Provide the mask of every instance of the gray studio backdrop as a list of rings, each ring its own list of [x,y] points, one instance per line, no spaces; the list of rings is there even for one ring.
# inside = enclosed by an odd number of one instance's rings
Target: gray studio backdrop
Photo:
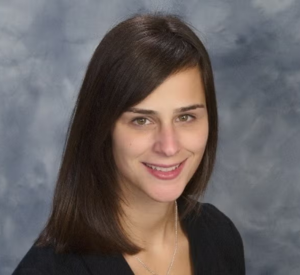
[[[211,56],[215,74],[220,120],[220,141],[216,169],[204,200],[213,203],[232,219],[243,237],[247,264],[247,274],[300,275],[300,146],[299,142],[300,124],[300,0],[210,0],[205,1],[187,0],[183,1],[91,0],[0,0],[0,275],[9,275],[29,248],[47,219],[69,118],[89,59],[93,51],[105,33],[115,24],[135,12],[161,10],[179,14],[197,28],[197,33],[205,43]]]

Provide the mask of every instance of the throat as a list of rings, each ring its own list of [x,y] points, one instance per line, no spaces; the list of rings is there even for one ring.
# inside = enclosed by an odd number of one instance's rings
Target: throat
[[[121,222],[126,233],[132,241],[142,248],[145,249],[151,249],[151,247],[162,247],[167,246],[171,238],[173,241],[175,234],[175,218],[178,219],[175,216],[175,202],[167,203],[159,203],[155,202],[157,203],[147,206],[147,207],[140,205],[133,206],[132,204],[125,205],[123,208],[125,214],[124,217],[121,217]],[[177,206],[176,209],[177,212]]]
[[[165,270],[164,273],[168,275],[172,270],[175,258],[178,248],[178,213],[177,202],[175,200],[174,207],[173,231],[173,240],[169,240],[164,244],[160,246],[156,244],[151,246],[148,244],[144,250],[137,255],[133,255],[132,258],[129,256],[127,256],[127,261],[133,265],[134,269],[140,269],[145,270],[153,274],[159,274],[156,270]],[[170,234],[165,234],[168,239]],[[134,273],[142,274],[140,271]],[[144,259],[147,259],[147,264]],[[134,265],[139,264],[138,267]]]

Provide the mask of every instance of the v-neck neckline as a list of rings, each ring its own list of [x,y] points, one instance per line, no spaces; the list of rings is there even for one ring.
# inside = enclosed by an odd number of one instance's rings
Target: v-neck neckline
[[[187,239],[189,243],[189,247],[190,259],[192,267],[192,274],[195,275],[196,275],[196,267],[197,263],[196,259],[197,251],[197,245],[196,247],[193,241],[192,243],[192,236],[189,224],[190,220],[190,214],[188,214],[182,221],[182,225],[183,229],[186,233]],[[123,255],[121,253],[119,256],[121,261],[124,267],[126,266],[126,273],[123,274],[125,275],[135,275],[130,266]],[[180,213],[183,207],[184,207],[183,202],[178,201],[178,212]]]

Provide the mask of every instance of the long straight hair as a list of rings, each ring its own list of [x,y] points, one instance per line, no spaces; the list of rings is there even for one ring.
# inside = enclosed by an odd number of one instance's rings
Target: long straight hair
[[[142,249],[132,242],[124,232],[119,219],[122,212],[120,205],[122,199],[119,186],[116,177],[117,170],[112,152],[111,133],[113,126],[122,113],[144,99],[169,76],[179,71],[192,67],[198,66],[204,83],[209,126],[208,140],[202,161],[179,199],[187,202],[187,206],[185,213],[181,213],[181,219],[195,207],[195,198],[199,198],[205,190],[213,169],[216,153],[218,126],[217,108],[213,76],[210,60],[206,49],[189,25],[176,15],[157,13],[150,14],[138,14],[118,24],[107,33],[97,47],[89,63],[71,119],[55,190],[51,215],[44,229],[36,241],[37,246],[51,245],[55,247],[56,252],[64,252],[113,254],[120,253],[135,254]]]

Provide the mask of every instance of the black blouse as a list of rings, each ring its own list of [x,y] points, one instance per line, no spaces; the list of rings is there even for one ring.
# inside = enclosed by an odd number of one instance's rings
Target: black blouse
[[[188,215],[183,221],[183,225],[187,233],[189,241],[194,273],[196,275],[245,275],[245,265],[243,243],[240,234],[230,219],[214,206],[204,202],[201,206],[200,216]],[[12,275],[113,275],[134,275],[130,267],[122,255],[110,256],[89,255],[67,254],[55,254],[53,247],[39,247],[33,246],[21,261]]]

